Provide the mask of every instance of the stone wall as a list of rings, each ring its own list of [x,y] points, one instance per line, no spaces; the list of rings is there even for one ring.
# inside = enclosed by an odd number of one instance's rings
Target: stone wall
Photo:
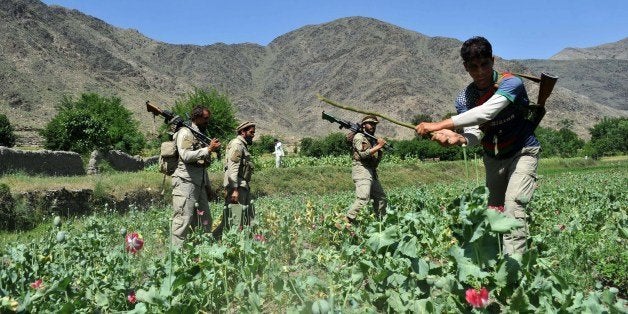
[[[36,151],[30,151],[18,150],[0,146],[0,175],[9,172],[21,171],[33,175],[44,175],[67,176],[84,175],[86,174],[81,157],[78,153],[73,152],[44,150]]]
[[[22,193],[16,196],[16,200],[34,212],[41,216],[50,216],[51,214],[65,216],[73,216],[89,214],[104,209],[120,212],[126,212],[131,206],[141,210],[148,209],[151,205],[162,204],[168,201],[168,198],[161,195],[159,191],[149,189],[133,191],[128,193],[121,198],[117,198],[110,195],[95,195],[92,189],[70,190],[64,188],[57,190],[31,191]]]
[[[143,158],[139,156],[132,156],[118,150],[113,150],[103,153],[96,151],[93,152],[86,170],[83,164],[81,157],[78,153],[65,151],[60,151],[40,150],[36,151],[20,150],[0,146],[0,175],[11,172],[24,172],[31,175],[69,176],[91,174],[98,173],[98,163],[105,160],[114,170],[129,172],[139,171],[150,165],[157,163],[158,156]]]

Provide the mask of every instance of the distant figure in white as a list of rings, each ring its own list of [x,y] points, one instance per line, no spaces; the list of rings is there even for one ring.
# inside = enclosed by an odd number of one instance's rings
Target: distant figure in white
[[[275,143],[274,150],[273,154],[275,155],[275,162],[276,168],[279,168],[281,165],[281,158],[285,155],[284,152],[282,144],[278,139],[275,139],[274,142]]]

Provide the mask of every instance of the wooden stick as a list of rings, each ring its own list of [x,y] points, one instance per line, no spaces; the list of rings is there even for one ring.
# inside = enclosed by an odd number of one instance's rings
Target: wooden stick
[[[321,101],[325,102],[333,106],[343,109],[367,115],[372,115],[380,117],[393,123],[404,127],[409,128],[414,130],[415,126],[410,124],[401,122],[388,117],[378,113],[374,112],[367,111],[354,108],[344,105],[337,103],[322,96],[318,94],[317,93],[317,98]]]

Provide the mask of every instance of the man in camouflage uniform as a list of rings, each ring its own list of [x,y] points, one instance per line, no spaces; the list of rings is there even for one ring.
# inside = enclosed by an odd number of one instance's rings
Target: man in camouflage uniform
[[[251,204],[250,186],[249,186],[253,169],[253,164],[249,150],[251,144],[255,133],[255,123],[247,121],[239,125],[236,129],[237,137],[230,141],[226,148],[225,165],[225,169],[223,185],[226,191],[225,206],[221,223],[214,232],[214,237],[220,238],[224,227],[229,228],[236,226],[250,226],[254,218],[254,210]]]
[[[173,135],[179,156],[178,166],[172,176],[172,183],[173,207],[174,211],[172,221],[171,232],[172,243],[176,246],[181,246],[192,227],[202,227],[205,232],[211,232],[212,219],[208,203],[208,196],[212,190],[206,169],[211,161],[211,152],[216,151],[221,145],[217,139],[213,139],[206,148],[193,134],[188,128],[182,127]],[[192,129],[202,133],[206,131],[211,114],[207,108],[197,106],[191,111]]]
[[[386,143],[384,139],[378,138],[376,141],[366,136],[358,131],[353,138],[352,143],[352,156],[353,160],[352,173],[352,178],[356,187],[356,198],[346,215],[347,222],[353,222],[361,209],[368,204],[369,200],[373,198],[373,209],[377,217],[380,218],[385,214],[387,203],[386,195],[378,179],[377,169],[383,153],[382,149]],[[371,135],[375,135],[376,127],[378,120],[376,116],[368,115],[362,119],[361,125],[363,131]]]

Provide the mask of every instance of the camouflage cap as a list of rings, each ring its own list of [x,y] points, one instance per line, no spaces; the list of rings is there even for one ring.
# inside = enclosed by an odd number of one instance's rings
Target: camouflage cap
[[[376,124],[379,123],[378,118],[376,116],[372,115],[368,115],[364,117],[361,122],[363,124],[369,122]]]
[[[253,126],[254,128],[255,124],[256,123],[249,121],[247,121],[242,123],[236,128],[236,132],[239,133],[241,131]]]

